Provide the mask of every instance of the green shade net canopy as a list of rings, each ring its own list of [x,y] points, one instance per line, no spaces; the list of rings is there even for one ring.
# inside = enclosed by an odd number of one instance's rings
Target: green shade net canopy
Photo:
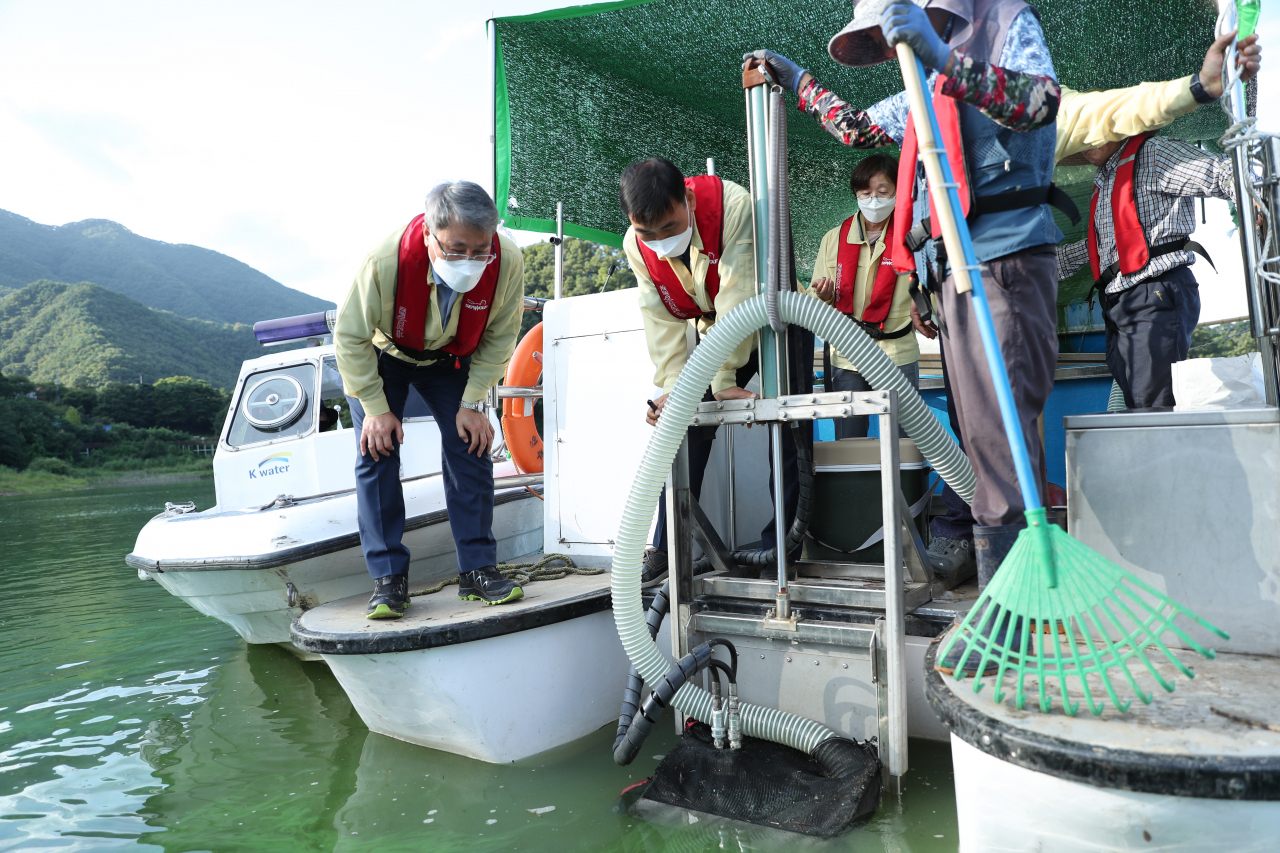
[[[628,163],[654,155],[666,156],[688,175],[703,173],[711,156],[721,177],[748,187],[745,100],[741,84],[741,56],[760,47],[788,56],[849,102],[863,109],[903,89],[897,62],[859,69],[841,66],[828,57],[826,43],[853,16],[850,0],[625,0],[495,20],[496,200],[510,228],[554,233],[556,202],[563,202],[566,234],[619,247],[628,224],[618,204],[618,177]],[[1105,89],[1186,76],[1198,70],[1211,40],[1217,11],[1211,0],[1044,0],[1037,5],[1060,82],[1078,90]],[[803,279],[811,271],[821,237],[857,209],[848,184],[851,169],[868,153],[841,145],[812,119],[794,110],[795,95],[787,94],[791,199],[797,266]],[[1164,133],[1214,148],[1228,124],[1223,110],[1208,106],[1174,122]],[[1055,177],[1086,217],[1094,170],[1087,166],[1059,167]],[[1059,306],[1084,300],[1092,283],[1087,268],[1060,284]],[[1082,239],[1085,225],[1073,226],[1057,215],[1068,241]]]

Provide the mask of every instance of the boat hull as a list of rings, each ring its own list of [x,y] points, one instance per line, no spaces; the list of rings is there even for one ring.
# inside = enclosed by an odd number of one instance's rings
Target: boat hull
[[[214,569],[142,568],[154,580],[202,614],[218,619],[233,628],[246,642],[290,644],[289,623],[306,610],[331,601],[370,592],[371,584],[357,537],[353,545],[261,569],[222,567]],[[493,532],[498,544],[498,560],[508,560],[536,549],[542,542],[543,503],[529,494],[521,499],[495,503]],[[456,552],[449,523],[446,517],[406,531],[403,541],[411,553],[410,582],[447,578],[456,571]]]
[[[1093,786],[1020,767],[987,754],[953,735],[951,740],[961,853],[993,853],[1034,850],[1044,853],[1075,853],[1175,849],[1181,853],[1273,851],[1280,833],[1280,802],[1201,798],[1130,791]]]
[[[629,666],[609,610],[506,635],[432,649],[372,655],[324,655],[325,659],[368,729],[397,739],[491,763],[508,763],[568,743],[615,721]]]

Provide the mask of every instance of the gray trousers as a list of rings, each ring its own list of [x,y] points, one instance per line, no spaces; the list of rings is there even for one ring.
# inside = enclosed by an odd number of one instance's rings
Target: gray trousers
[[[837,391],[859,393],[874,390],[859,372],[841,368],[836,368],[833,373],[833,389]],[[856,416],[845,418],[834,419],[836,439],[867,437],[869,429],[869,416]],[[913,388],[919,389],[919,361],[897,366]],[[900,436],[906,437],[906,433],[899,427]]]
[[[983,283],[1004,358],[1027,447],[1042,499],[1047,493],[1047,477],[1043,447],[1037,423],[1052,389],[1058,351],[1056,299],[1057,292],[1055,247],[1045,244],[982,263]],[[1024,506],[969,293],[957,294],[952,274],[941,288],[942,324],[948,376],[967,453],[978,479],[971,507],[977,525],[994,526],[1021,522]]]
[[[1201,305],[1197,282],[1190,266],[1178,266],[1157,278],[1143,282],[1117,294],[1103,294],[1102,301],[1106,322],[1106,362],[1122,391],[1128,408],[1137,409],[1174,406],[1171,365],[1188,357],[1192,334],[1198,322]]]

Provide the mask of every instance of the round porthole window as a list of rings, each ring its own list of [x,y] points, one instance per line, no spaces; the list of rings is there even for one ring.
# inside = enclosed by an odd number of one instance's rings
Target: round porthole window
[[[292,376],[277,374],[265,378],[253,385],[245,396],[242,410],[249,423],[261,430],[271,430],[282,429],[297,421],[306,409],[307,395],[301,383]]]

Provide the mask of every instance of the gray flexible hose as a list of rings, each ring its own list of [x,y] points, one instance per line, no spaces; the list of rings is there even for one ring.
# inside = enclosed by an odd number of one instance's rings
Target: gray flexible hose
[[[646,683],[655,684],[669,672],[670,664],[649,635],[641,595],[642,558],[656,502],[694,412],[712,378],[738,344],[768,324],[764,297],[756,296],[721,317],[693,353],[681,373],[642,458],[618,527],[611,577],[614,620],[626,653]],[[975,482],[970,463],[896,366],[865,333],[836,310],[817,299],[791,292],[778,293],[780,319],[809,329],[850,358],[873,388],[896,390],[900,404],[901,424],[943,479],[966,500],[971,499]],[[750,703],[741,703],[744,735],[775,741],[809,753],[836,734],[819,722]],[[711,696],[695,684],[687,682],[671,699],[677,709],[703,722],[711,723]]]

